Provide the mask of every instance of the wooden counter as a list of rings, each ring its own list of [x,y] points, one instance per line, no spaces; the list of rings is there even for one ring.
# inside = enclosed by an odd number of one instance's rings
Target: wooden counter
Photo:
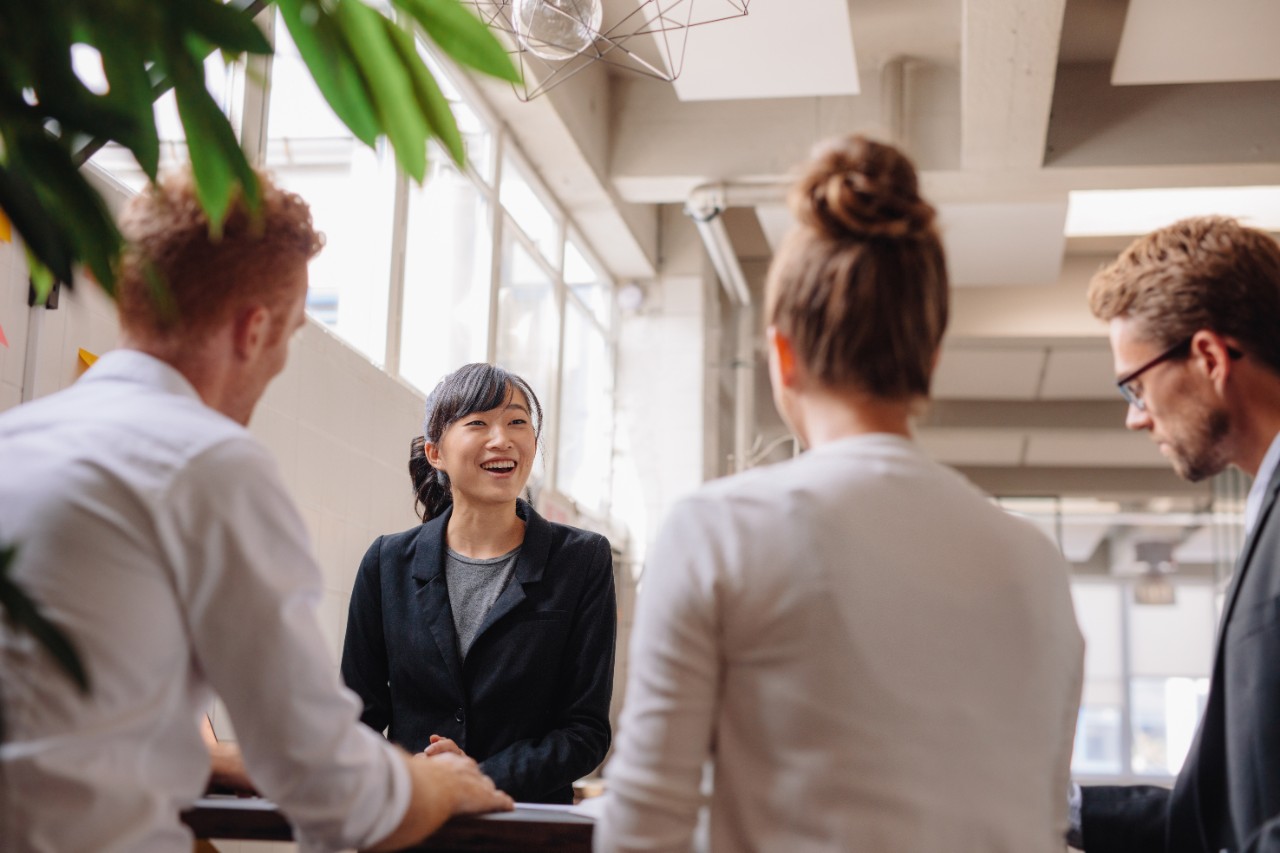
[[[593,823],[590,818],[564,811],[518,807],[514,812],[454,818],[424,842],[410,850],[445,853],[590,853]],[[197,838],[210,839],[276,841],[292,841],[292,829],[273,802],[254,798],[208,797],[198,800],[194,807],[182,813],[182,819],[195,833]]]

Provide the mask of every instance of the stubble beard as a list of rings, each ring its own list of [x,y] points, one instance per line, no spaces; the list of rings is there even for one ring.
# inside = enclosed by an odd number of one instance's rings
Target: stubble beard
[[[1181,478],[1191,482],[1198,482],[1221,473],[1229,463],[1225,449],[1225,440],[1230,431],[1230,417],[1224,409],[1201,406],[1198,411],[1188,413],[1187,421],[1189,425],[1185,434],[1175,439],[1171,436],[1168,443],[1172,451],[1171,459],[1174,470]]]

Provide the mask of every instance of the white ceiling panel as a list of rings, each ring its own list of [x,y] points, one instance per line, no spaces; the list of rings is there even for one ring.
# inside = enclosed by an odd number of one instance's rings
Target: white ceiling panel
[[[1046,351],[1040,348],[1008,348],[974,349],[944,348],[932,384],[933,396],[938,399],[1034,399],[1038,388]]]
[[[783,239],[794,224],[795,220],[787,206],[782,204],[774,205],[760,205],[755,208],[756,214],[767,243],[773,252],[777,251]]]
[[[919,444],[930,458],[949,465],[990,466],[1015,466],[1020,462],[1024,440],[1022,434],[975,430],[919,430],[916,435]]]
[[[1280,52],[1276,48],[1276,38],[1280,31],[1280,3],[1270,0],[1130,0],[1112,76],[1114,85],[1252,81],[1280,79]]]
[[[951,203],[938,205],[938,222],[947,256],[951,283],[956,286],[975,285],[1048,285],[1058,283],[1065,246],[1065,228],[1067,205],[1065,199],[1061,202],[1027,203]]]
[[[1167,467],[1168,463],[1145,434],[1116,431],[1076,431],[1068,433],[1035,433],[1030,435],[1024,461],[1028,466],[1065,467]]]
[[[1112,356],[1108,348],[1100,347],[1096,349],[1074,349],[1054,348],[1050,350],[1040,391],[1040,398],[1048,400],[1118,400],[1118,394],[1114,381]]]
[[[858,95],[860,88],[847,0],[754,0],[747,16],[689,29],[682,74],[673,83],[679,99],[688,101]]]

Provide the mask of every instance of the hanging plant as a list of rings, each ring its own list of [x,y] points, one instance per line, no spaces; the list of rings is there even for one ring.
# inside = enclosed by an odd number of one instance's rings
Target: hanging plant
[[[381,135],[389,138],[401,167],[420,184],[427,172],[426,142],[434,137],[459,165],[465,158],[461,134],[442,91],[415,48],[414,26],[461,66],[516,83],[520,78],[502,43],[460,0],[390,0],[408,22],[405,26],[362,0],[59,0],[0,4],[0,174],[0,207],[25,243],[38,294],[42,300],[55,279],[70,283],[73,269],[82,263],[111,295],[122,239],[103,201],[78,168],[89,152],[108,140],[126,147],[149,178],[156,179],[161,150],[152,106],[156,97],[172,87],[186,137],[199,199],[216,233],[236,193],[242,191],[251,211],[259,201],[258,183],[228,120],[206,88],[202,61],[216,49],[229,57],[271,53],[271,46],[253,19],[264,8],[275,5],[324,98],[357,138],[371,147]],[[108,88],[101,95],[88,89],[72,68],[72,46],[84,44],[99,51]]]

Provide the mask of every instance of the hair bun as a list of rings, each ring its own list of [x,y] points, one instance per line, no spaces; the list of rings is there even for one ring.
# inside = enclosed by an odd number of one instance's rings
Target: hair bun
[[[919,196],[916,173],[911,161],[896,149],[859,136],[850,136],[830,143],[818,152],[794,187],[791,198],[792,211],[801,224],[833,240],[881,238],[886,239],[915,239],[934,235],[935,210]]]

